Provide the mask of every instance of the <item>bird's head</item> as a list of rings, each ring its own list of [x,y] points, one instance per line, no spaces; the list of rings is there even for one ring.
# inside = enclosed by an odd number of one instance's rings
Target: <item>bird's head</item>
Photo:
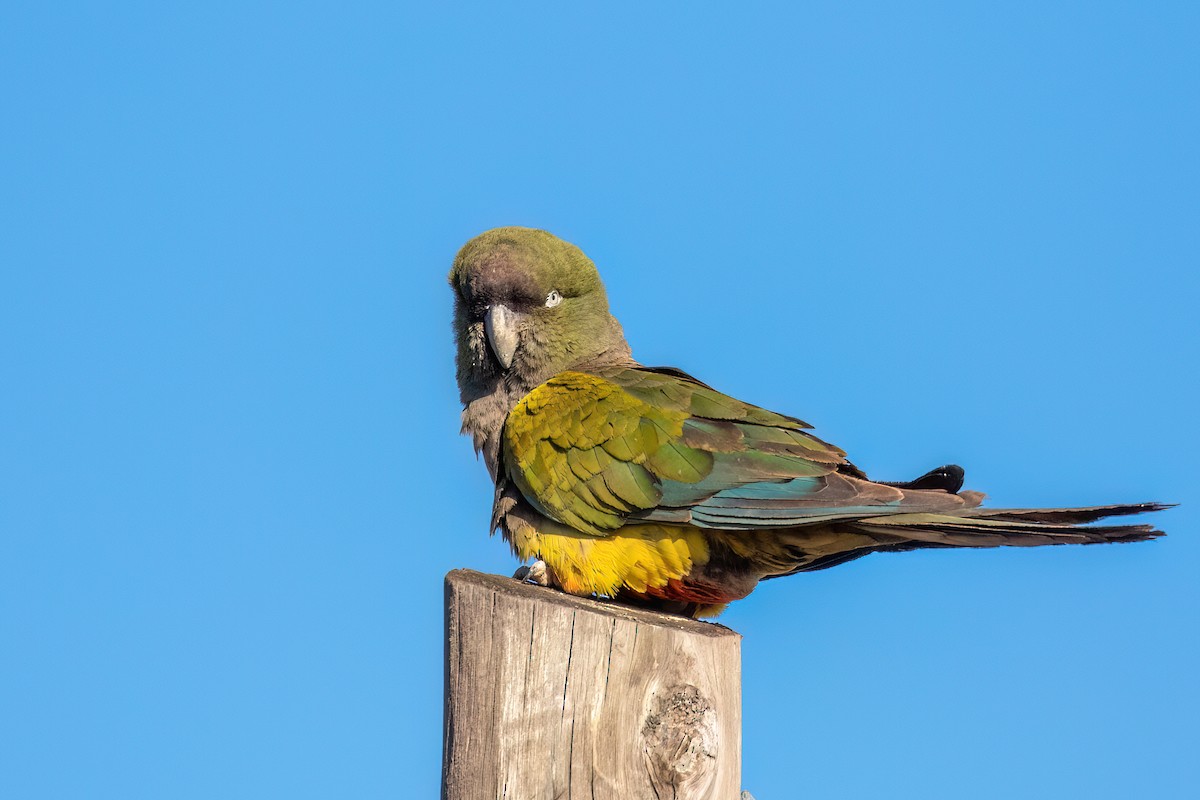
[[[458,381],[465,398],[500,381],[528,390],[559,372],[607,358],[628,358],[629,351],[618,323],[609,313],[606,294],[595,265],[579,248],[544,231],[518,227],[493,228],[466,243],[457,256],[448,278],[455,295],[454,327],[457,340]]]

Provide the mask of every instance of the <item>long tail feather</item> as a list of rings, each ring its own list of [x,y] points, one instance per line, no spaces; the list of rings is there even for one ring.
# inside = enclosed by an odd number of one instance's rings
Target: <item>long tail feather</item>
[[[907,550],[931,547],[970,547],[1035,546],[1061,544],[1089,544],[1140,541],[1159,537],[1164,533],[1148,524],[1116,525],[1086,525],[1082,524],[1110,517],[1162,510],[1171,506],[1155,503],[1132,504],[1060,509],[995,509],[979,508],[965,509],[955,514],[905,514],[859,519],[852,523],[854,529],[880,540],[879,550]]]
[[[1122,516],[1159,511],[1174,507],[1174,504],[1148,503],[1110,505],[1074,508],[1042,509],[999,509],[977,508],[965,516],[980,516],[997,519],[1025,522],[1042,522],[1068,524],[1082,524],[1113,516]]]

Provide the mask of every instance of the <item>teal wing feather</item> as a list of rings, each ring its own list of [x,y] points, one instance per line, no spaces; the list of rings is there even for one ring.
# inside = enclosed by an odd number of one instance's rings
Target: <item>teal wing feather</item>
[[[911,491],[870,481],[846,459],[844,451],[811,435],[808,423],[736,400],[678,371],[661,372],[647,369],[624,369],[604,376],[644,403],[686,412],[680,441],[688,448],[712,454],[711,470],[694,480],[660,479],[661,497],[655,507],[631,515],[637,519],[720,529],[782,528],[843,519],[913,512],[950,511],[978,503],[976,496],[934,491]]]

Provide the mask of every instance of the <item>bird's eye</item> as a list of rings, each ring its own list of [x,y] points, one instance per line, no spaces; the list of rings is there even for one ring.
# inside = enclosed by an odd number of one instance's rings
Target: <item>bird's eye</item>
[[[551,290],[547,296],[545,302],[545,307],[550,308],[556,307],[558,305],[562,302],[562,295],[556,290]]]

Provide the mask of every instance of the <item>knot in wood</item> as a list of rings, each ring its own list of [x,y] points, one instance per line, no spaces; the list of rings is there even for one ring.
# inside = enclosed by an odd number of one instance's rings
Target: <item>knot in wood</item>
[[[705,797],[715,773],[719,739],[716,715],[712,704],[695,685],[680,684],[652,694],[642,731],[643,753],[650,778],[660,798]]]

